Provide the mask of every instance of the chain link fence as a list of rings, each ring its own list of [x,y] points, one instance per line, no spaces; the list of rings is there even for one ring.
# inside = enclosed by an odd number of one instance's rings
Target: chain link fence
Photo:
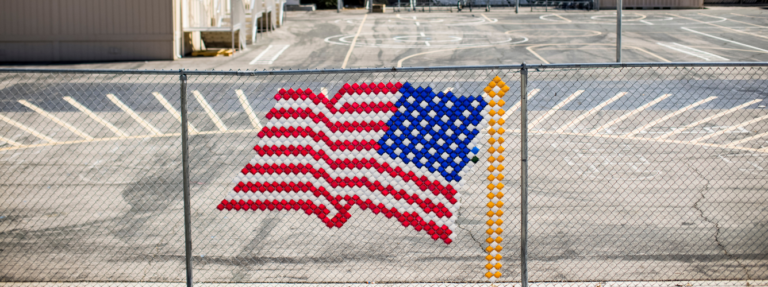
[[[631,286],[654,284],[765,284],[768,279],[768,171],[768,113],[764,102],[768,92],[768,66],[761,63],[721,64],[610,64],[244,72],[160,71],[0,70],[0,283],[36,282],[81,284],[96,282],[144,285],[152,283],[273,283],[507,284]]]

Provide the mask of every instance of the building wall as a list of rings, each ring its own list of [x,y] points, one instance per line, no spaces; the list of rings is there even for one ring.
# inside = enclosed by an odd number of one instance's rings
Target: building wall
[[[623,0],[623,9],[655,9],[668,8],[672,9],[679,8],[703,8],[704,2],[703,0]],[[601,9],[615,9],[617,5],[617,0],[598,0]]]
[[[165,60],[174,59],[178,53],[175,38],[180,38],[179,25],[175,23],[178,16],[176,0],[0,0],[0,62],[78,62],[128,60]]]

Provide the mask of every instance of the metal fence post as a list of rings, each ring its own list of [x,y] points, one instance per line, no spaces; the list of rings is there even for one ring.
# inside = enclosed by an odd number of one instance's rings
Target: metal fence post
[[[522,287],[528,287],[527,252],[527,230],[528,224],[527,220],[528,210],[527,187],[528,171],[527,172],[528,164],[528,143],[527,112],[527,82],[528,70],[524,62],[521,68],[521,80],[520,84],[521,88],[521,147],[521,201],[521,283]]]
[[[622,22],[622,11],[623,5],[622,0],[617,0],[617,38],[616,57],[616,61],[620,63],[621,61],[621,50]]]
[[[180,80],[181,118],[182,161],[183,175],[184,218],[185,230],[185,254],[187,282],[188,287],[193,287],[192,268],[191,260],[192,254],[191,221],[189,175],[189,161],[188,138],[188,129],[187,94],[186,90],[187,82],[187,75],[181,70]]]

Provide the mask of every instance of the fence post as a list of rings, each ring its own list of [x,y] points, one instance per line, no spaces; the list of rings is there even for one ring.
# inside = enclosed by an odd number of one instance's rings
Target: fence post
[[[621,40],[622,32],[622,13],[623,5],[622,0],[617,0],[617,36],[616,57],[616,62],[621,63],[622,61],[621,56],[622,42],[621,44],[622,38]]]
[[[521,69],[521,80],[520,84],[521,88],[520,94],[521,102],[521,184],[521,283],[522,287],[528,287],[527,250],[527,230],[528,224],[527,220],[528,210],[527,188],[528,170],[527,172],[528,164],[528,149],[527,106],[527,83],[528,69],[523,62]]]
[[[184,220],[185,230],[185,255],[187,282],[186,281],[188,287],[193,287],[192,268],[191,260],[192,254],[191,221],[189,175],[189,160],[188,141],[187,94],[186,90],[187,82],[187,75],[180,69],[180,80],[181,118],[182,161],[183,173]]]

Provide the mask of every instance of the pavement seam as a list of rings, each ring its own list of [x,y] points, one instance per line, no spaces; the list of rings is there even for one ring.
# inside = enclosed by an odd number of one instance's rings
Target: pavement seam
[[[457,223],[457,227],[465,231],[469,234],[473,241],[475,241],[478,245],[481,251],[485,251],[483,247],[482,248],[482,243],[474,237],[473,233],[469,230],[465,228],[458,224]]]
[[[469,234],[473,241],[475,241],[478,245],[479,249],[480,247],[481,252],[485,252],[482,242],[476,239],[473,234],[470,230],[463,227],[462,224],[458,224],[457,222],[457,226],[458,228],[463,230]],[[459,211],[459,214],[457,214],[457,217],[462,215],[461,208]]]
[[[270,233],[277,227],[281,220],[281,219],[276,216],[270,216],[272,217],[265,218],[254,231],[258,230],[258,232],[248,244],[244,245],[241,253],[248,254],[259,254],[263,247],[261,243],[266,237]],[[232,280],[233,282],[238,281],[242,281],[247,274],[249,270],[245,266],[241,266],[233,271]],[[233,260],[237,260],[237,256],[234,256]]]
[[[734,256],[728,252],[724,244],[721,242],[719,237],[721,232],[719,223],[715,222],[714,220],[710,219],[704,215],[704,212],[699,205],[702,200],[706,198],[703,192],[710,190],[710,180],[704,176],[696,169],[688,164],[687,164],[693,171],[696,174],[706,182],[704,188],[699,191],[700,196],[698,200],[694,203],[693,208],[698,211],[700,216],[704,221],[714,225],[715,229],[715,233],[714,238],[718,246],[723,252],[727,257],[735,261],[740,268],[742,268],[746,276],[747,284],[746,286],[751,286],[748,282],[752,280],[748,270],[744,264]]]

